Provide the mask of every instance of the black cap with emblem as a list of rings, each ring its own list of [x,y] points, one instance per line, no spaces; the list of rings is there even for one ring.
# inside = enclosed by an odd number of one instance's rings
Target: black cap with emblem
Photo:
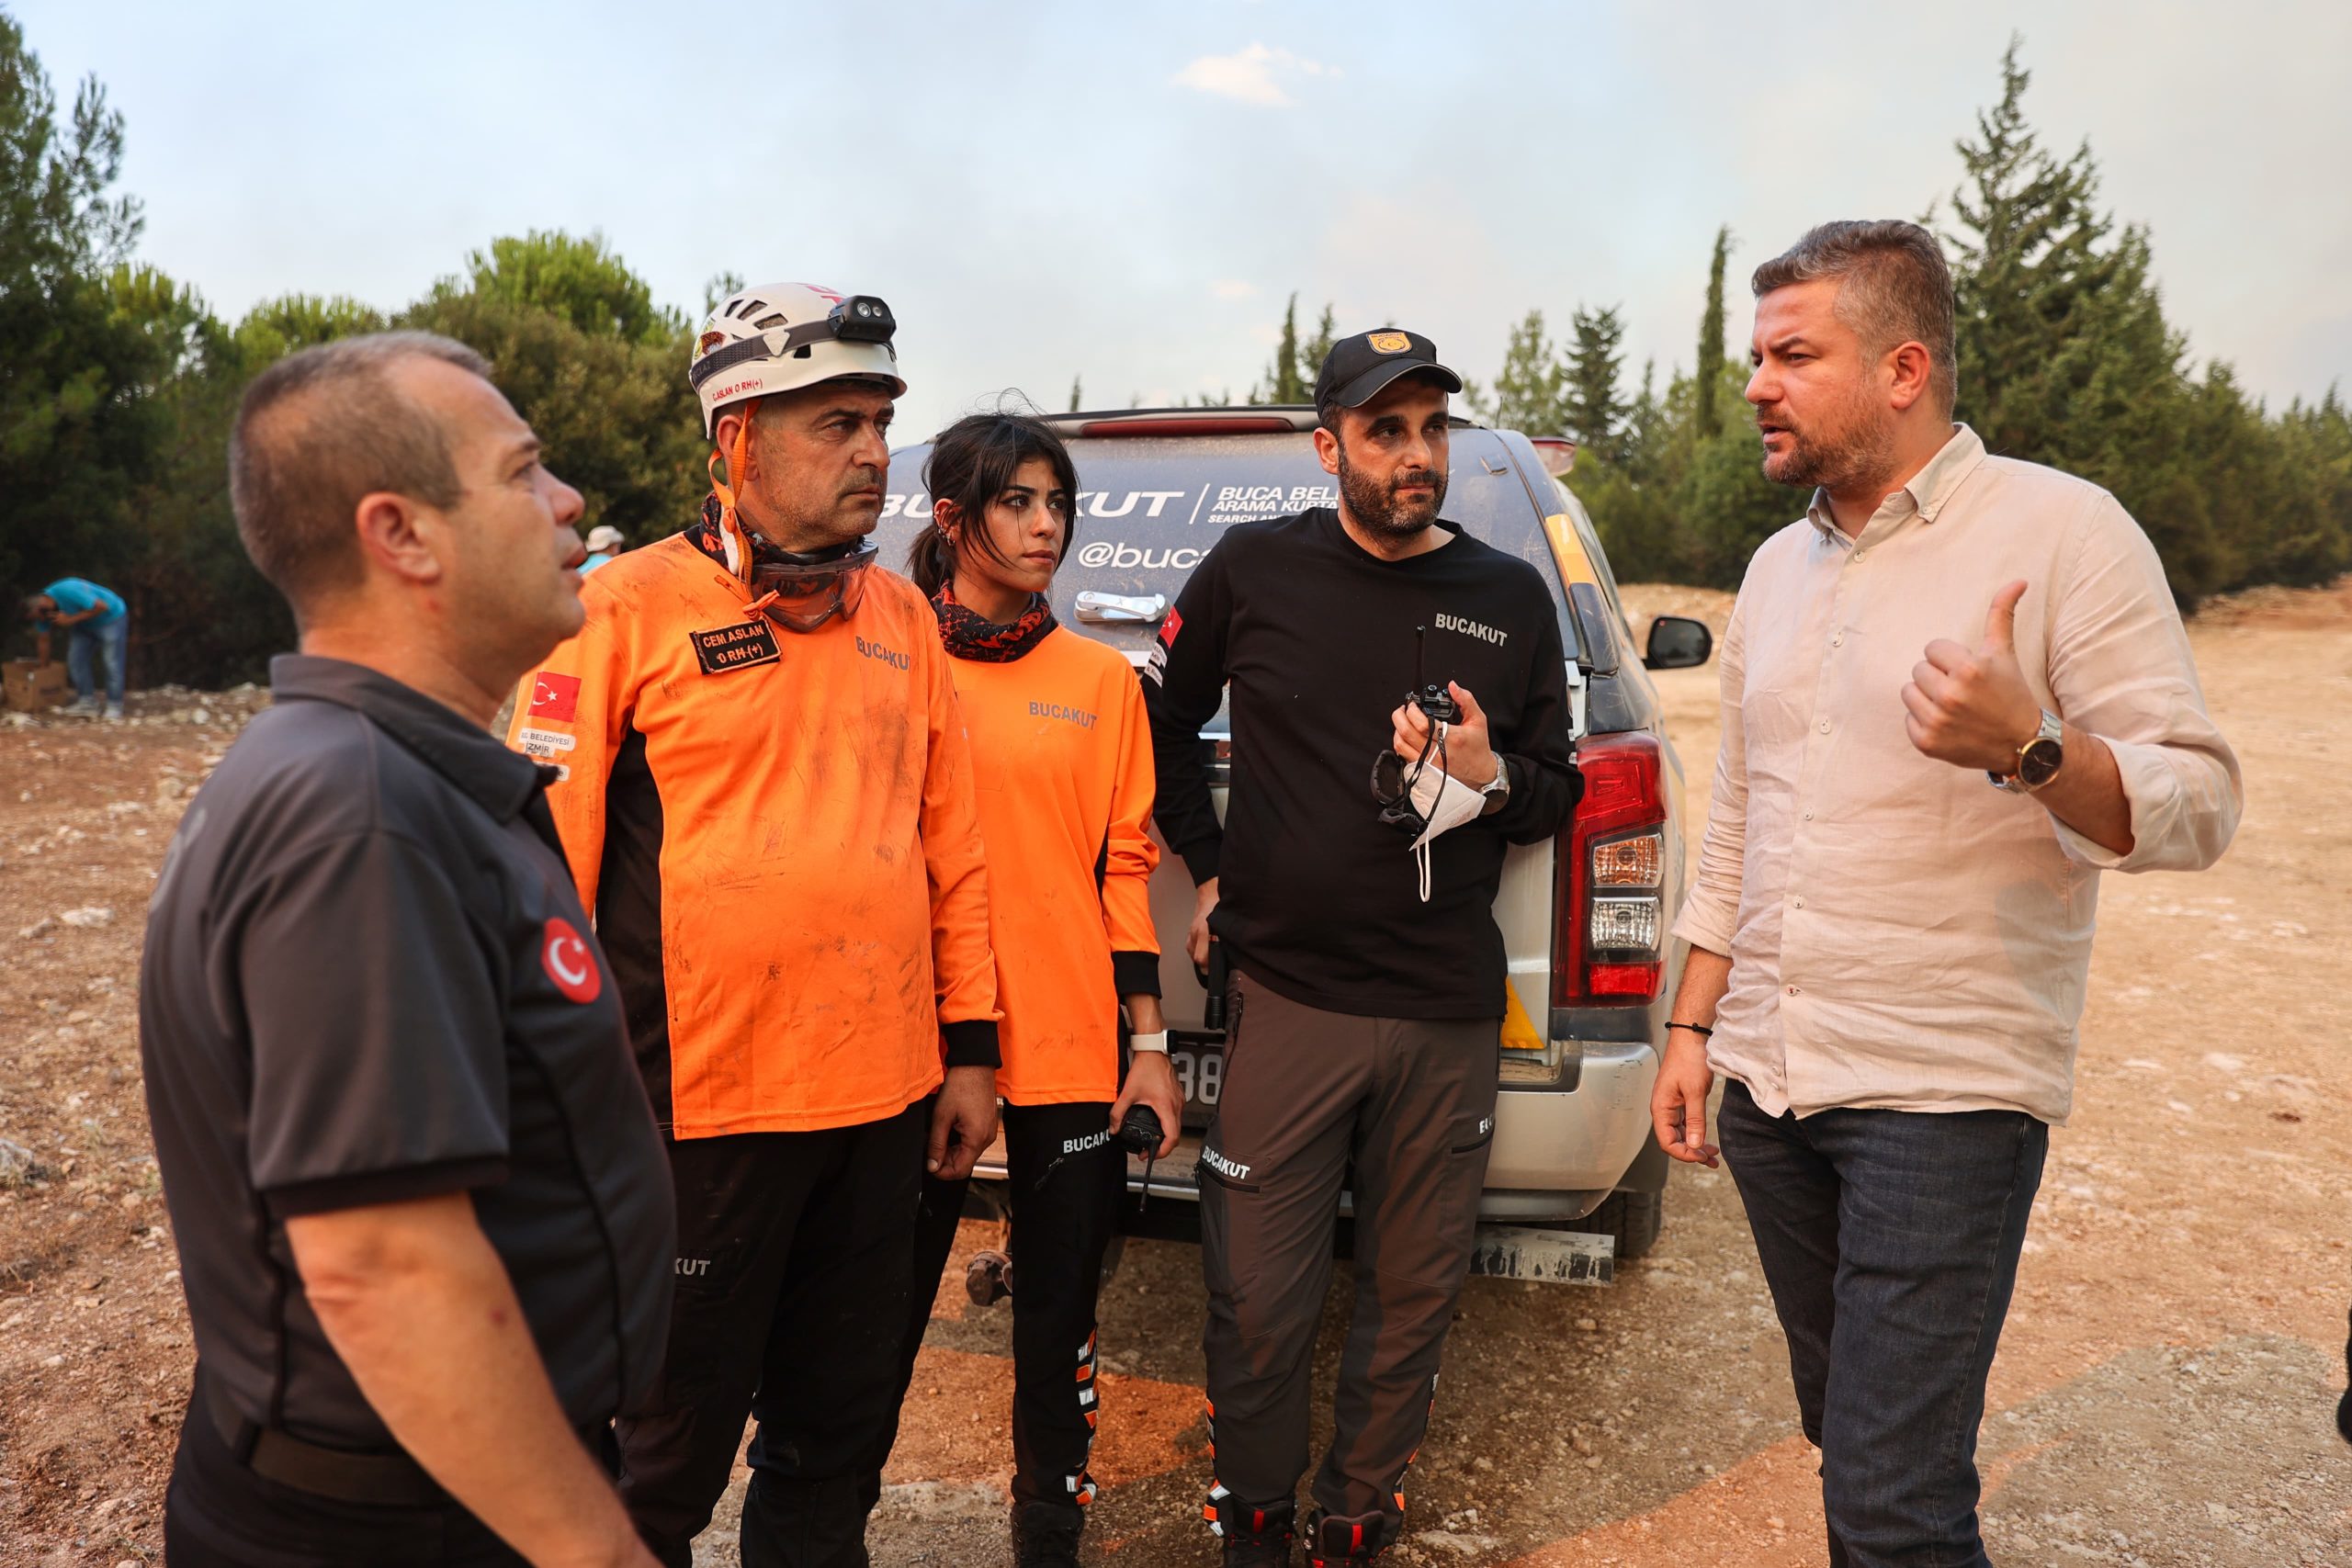
[[[1418,333],[1389,329],[1349,336],[1335,343],[1325,359],[1316,383],[1314,400],[1317,411],[1363,405],[1400,376],[1421,373],[1451,393],[1461,393],[1464,385],[1458,375],[1437,361],[1432,341]]]

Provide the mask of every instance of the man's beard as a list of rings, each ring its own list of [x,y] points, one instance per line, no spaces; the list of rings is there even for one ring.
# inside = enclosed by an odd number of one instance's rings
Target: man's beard
[[[1889,474],[1893,468],[1894,433],[1891,421],[1868,401],[1867,389],[1858,389],[1855,399],[1837,412],[1839,418],[1827,429],[1799,430],[1778,407],[1757,411],[1759,423],[1775,423],[1790,438],[1790,449],[1778,456],[1766,452],[1760,468],[1767,479],[1788,486],[1818,487],[1834,491],[1848,488],[1858,488]]]
[[[801,554],[847,545],[872,533],[878,523],[879,508],[848,504],[851,493],[883,484],[882,471],[860,468],[831,498],[797,492],[779,497],[769,493],[754,493],[751,510],[739,506],[739,518],[771,546]]]
[[[1349,462],[1343,444],[1339,450],[1339,479],[1340,491],[1350,515],[1371,533],[1393,538],[1410,538],[1435,522],[1447,490],[1448,477],[1442,469],[1408,470],[1385,486],[1356,470]],[[1401,501],[1395,491],[1408,482],[1430,486],[1431,493],[1427,501]]]

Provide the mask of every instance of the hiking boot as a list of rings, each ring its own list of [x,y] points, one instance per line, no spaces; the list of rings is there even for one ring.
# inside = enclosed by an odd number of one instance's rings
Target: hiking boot
[[[968,1299],[976,1305],[988,1306],[1012,1294],[1012,1262],[1004,1252],[994,1250],[983,1250],[975,1254],[967,1264],[965,1284]]]
[[[96,701],[91,698],[78,698],[54,710],[59,716],[71,717],[96,717],[101,710]]]
[[[1310,1519],[1308,1559],[1309,1568],[1336,1568],[1371,1562],[1386,1548],[1391,1531],[1390,1520],[1378,1511],[1360,1516],[1331,1516],[1318,1513]]]
[[[106,722],[121,722],[125,717],[123,706],[119,704],[108,704],[104,710],[103,717]]]
[[[1084,1511],[1077,1506],[1033,1502],[1014,1505],[1011,1523],[1014,1568],[1079,1568],[1078,1548],[1084,1523]]]
[[[1229,1495],[1212,1504],[1212,1523],[1223,1540],[1222,1568],[1293,1568],[1295,1506],[1290,1501],[1258,1507]]]

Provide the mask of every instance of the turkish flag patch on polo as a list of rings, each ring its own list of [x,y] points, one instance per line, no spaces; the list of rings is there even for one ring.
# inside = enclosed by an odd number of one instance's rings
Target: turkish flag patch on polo
[[[1161,624],[1159,633],[1159,640],[1163,646],[1172,647],[1183,622],[1180,613],[1171,608]]]
[[[594,954],[580,932],[567,920],[560,917],[549,919],[543,933],[541,965],[550,979],[567,998],[581,1005],[592,1002],[601,994],[602,972]]]
[[[534,695],[528,712],[530,716],[562,722],[572,722],[575,718],[581,682],[580,677],[550,671],[540,671],[535,677]]]

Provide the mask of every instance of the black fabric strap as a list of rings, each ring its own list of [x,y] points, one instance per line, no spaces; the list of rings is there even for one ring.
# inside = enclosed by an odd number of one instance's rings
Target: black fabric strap
[[[332,1449],[303,1440],[279,1430],[256,1427],[234,1409],[213,1379],[199,1377],[200,1393],[214,1426],[237,1459],[256,1475],[297,1490],[345,1502],[395,1506],[423,1506],[449,1501],[447,1495],[406,1452],[362,1452]]]

